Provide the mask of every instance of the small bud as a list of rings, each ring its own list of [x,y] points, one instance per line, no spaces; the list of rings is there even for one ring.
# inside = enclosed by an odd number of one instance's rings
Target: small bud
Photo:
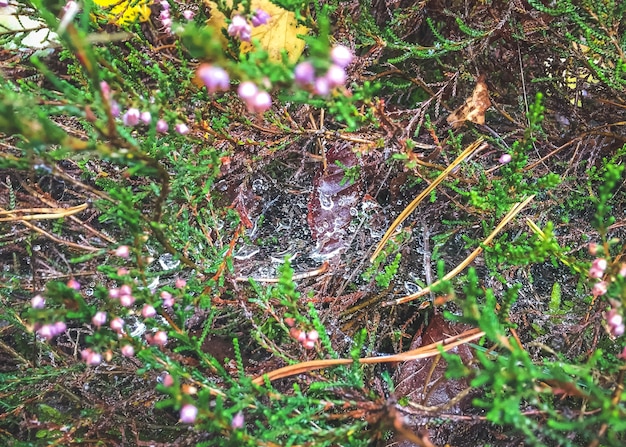
[[[352,52],[347,47],[342,45],[338,45],[333,48],[330,55],[332,62],[341,68],[345,68],[352,62],[353,58]]]
[[[506,164],[510,162],[511,162],[512,158],[511,154],[505,153],[500,156],[499,160],[498,160],[500,164]]]
[[[130,250],[129,246],[125,245],[120,245],[115,251],[115,255],[124,259],[128,259],[130,254]]]
[[[98,311],[92,318],[92,323],[98,328],[106,323],[107,319],[107,315],[106,312],[100,311]]]
[[[227,29],[227,33],[231,36],[237,38],[242,41],[249,42],[251,35],[251,26],[243,16],[236,14],[232,19]]]
[[[159,119],[156,124],[156,131],[160,133],[167,133],[169,127],[166,121],[162,119]]]
[[[243,414],[240,410],[239,412],[235,414],[232,419],[231,424],[231,428],[235,430],[243,428],[245,422]]]
[[[52,325],[48,324],[44,324],[44,325],[40,327],[37,331],[37,334],[43,338],[47,340],[51,340],[55,336],[55,332]]]
[[[67,283],[66,285],[71,288],[77,291],[80,290],[80,283],[74,279],[70,279]]]
[[[151,113],[147,111],[143,111],[145,112],[141,112],[140,119],[142,123],[147,125],[151,122],[152,116],[151,118]]]
[[[330,88],[332,88],[344,85],[346,81],[346,75],[345,70],[337,65],[332,64],[329,68],[327,72],[324,77],[325,77],[327,81]]]
[[[255,27],[266,24],[268,23],[270,18],[271,18],[270,14],[265,11],[262,9],[256,9],[253,16],[252,15],[251,22],[254,27]]]
[[[45,305],[45,298],[39,294],[34,296],[31,300],[31,307],[34,309],[43,309]]]
[[[185,404],[181,409],[180,414],[180,420],[182,423],[193,424],[195,421],[197,416],[198,410],[194,405],[189,404]]]
[[[260,91],[254,96],[248,104],[251,112],[262,113],[270,109],[272,102],[271,97],[268,93],[264,91]]]
[[[185,135],[189,133],[189,129],[187,125],[183,123],[179,123],[175,125],[175,130],[178,134],[183,135]]]
[[[315,77],[315,70],[311,62],[305,61],[295,66],[294,72],[294,76],[296,84],[300,86],[306,86],[314,83]]]
[[[608,287],[608,285],[606,281],[600,281],[593,286],[592,292],[594,297],[602,296],[602,295],[606,294]]]
[[[110,326],[112,330],[118,333],[121,333],[125,324],[121,317],[117,317],[110,321]]]
[[[139,123],[140,117],[140,112],[138,109],[134,108],[129,108],[124,114],[122,118],[122,121],[125,126],[135,126]]]
[[[306,337],[308,341],[309,340],[314,342],[318,340],[319,336],[319,334],[316,330],[312,330],[308,332]]]
[[[120,300],[120,304],[124,307],[129,307],[133,305],[135,301],[135,300],[134,296],[130,295],[120,295],[119,300]]]
[[[67,330],[67,326],[65,322],[61,321],[60,321],[53,323],[53,332],[55,335],[59,335],[63,333]]]
[[[257,88],[256,84],[250,81],[245,81],[240,84],[237,91],[238,95],[242,100],[246,101],[250,100],[256,96],[258,92],[258,88]]]
[[[289,327],[293,327],[295,324],[295,319],[291,317],[288,317],[284,319],[284,323]]]
[[[152,337],[151,344],[153,344],[157,346],[164,346],[167,342],[168,338],[166,332],[162,331],[157,331]]]
[[[196,73],[198,78],[204,83],[209,93],[214,93],[218,91],[227,91],[230,87],[230,79],[228,73],[222,68],[205,63],[199,66]]]
[[[155,316],[156,312],[155,308],[151,305],[147,304],[145,304],[142,309],[142,316],[145,318],[151,318]]]
[[[167,373],[163,376],[163,380],[162,382],[164,386],[169,387],[173,385],[174,384],[174,380],[172,376],[168,373]]]
[[[124,357],[133,357],[134,355],[134,349],[132,345],[125,345],[121,348],[121,352]]]
[[[328,95],[330,93],[331,87],[327,78],[325,77],[320,77],[315,80],[314,85],[314,89],[315,93],[319,95],[324,96]]]
[[[186,285],[186,280],[182,278],[177,278],[175,282],[175,287],[179,289],[181,289],[185,287]]]

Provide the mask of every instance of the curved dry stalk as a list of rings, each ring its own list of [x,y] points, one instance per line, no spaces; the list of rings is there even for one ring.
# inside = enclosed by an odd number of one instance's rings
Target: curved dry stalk
[[[481,254],[483,250],[482,246],[479,246],[462,262],[455,268],[447,274],[441,279],[420,291],[402,298],[384,303],[383,306],[397,305],[411,301],[430,293],[431,289],[444,281],[447,281],[457,275],[467,267],[477,256]],[[516,203],[484,241],[483,241],[481,245],[488,245],[495,237],[506,225],[512,219],[536,196],[532,195],[522,202]]]
[[[452,170],[473,153],[483,149],[488,145],[480,138],[468,146],[434,181],[411,202],[394,221],[388,229],[383,237],[379,242],[376,249],[369,259],[372,263],[380,253],[387,242],[400,224],[414,211],[424,198],[442,182]]]
[[[7,217],[0,217],[0,222],[33,220],[56,219],[67,217],[78,213],[88,208],[88,204],[85,203],[80,205],[68,208],[32,208],[24,209],[4,210],[0,209],[0,216],[9,216]]]
[[[481,338],[485,333],[476,328],[473,328],[455,336],[415,349],[399,354],[384,356],[362,358],[358,359],[358,363],[363,364],[373,364],[391,362],[401,362],[426,358],[440,355],[439,347],[446,352],[458,346]],[[280,368],[253,379],[253,384],[262,385],[266,380],[271,381],[311,371],[334,366],[350,364],[354,363],[353,359],[325,359],[304,362]]]

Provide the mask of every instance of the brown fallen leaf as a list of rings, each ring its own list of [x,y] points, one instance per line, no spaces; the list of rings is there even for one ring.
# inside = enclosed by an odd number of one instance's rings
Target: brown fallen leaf
[[[488,89],[485,80],[485,75],[482,75],[478,78],[476,86],[471,97],[466,99],[465,103],[448,116],[447,121],[453,128],[457,129],[461,127],[466,120],[478,124],[483,125],[485,121],[485,112],[491,105]]]

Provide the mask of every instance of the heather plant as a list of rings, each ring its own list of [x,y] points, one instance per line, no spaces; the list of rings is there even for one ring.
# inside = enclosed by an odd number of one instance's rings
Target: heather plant
[[[6,445],[196,445],[200,446],[449,445],[623,445],[625,432],[623,403],[625,266],[623,256],[623,123],[608,119],[620,111],[623,7],[613,3],[563,2],[530,5],[559,25],[553,33],[539,26],[542,39],[529,45],[529,21],[539,17],[516,2],[484,2],[463,8],[408,2],[197,1],[47,2],[33,0],[6,5],[9,15],[48,31],[50,47],[35,53],[24,46],[26,27],[4,26],[0,73],[0,229],[0,438]],[[559,67],[570,53],[592,71],[595,82],[617,93],[589,110],[592,94],[578,105],[578,92],[543,90],[550,60]],[[505,67],[519,62],[521,79],[492,68],[495,61]],[[554,70],[551,86],[572,73]]]

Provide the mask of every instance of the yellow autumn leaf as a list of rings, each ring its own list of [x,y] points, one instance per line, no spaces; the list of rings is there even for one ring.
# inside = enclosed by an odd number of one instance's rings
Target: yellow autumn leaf
[[[294,13],[275,5],[268,0],[251,0],[251,12],[261,8],[271,16],[268,24],[252,28],[251,41],[258,40],[262,49],[267,51],[271,60],[282,61],[282,51],[286,50],[290,62],[296,62],[304,50],[305,42],[296,36],[308,34],[309,28],[298,24]],[[226,17],[217,7],[214,2],[206,1],[212,14],[207,24],[218,29],[227,29]],[[253,50],[254,46],[247,42],[241,42],[240,50],[245,53]],[[222,43],[225,48],[227,43],[224,38]]]
[[[109,22],[122,26],[131,24],[137,21],[144,22],[148,20],[150,16],[150,8],[151,0],[94,0],[94,3],[106,11],[104,17],[109,20]]]

